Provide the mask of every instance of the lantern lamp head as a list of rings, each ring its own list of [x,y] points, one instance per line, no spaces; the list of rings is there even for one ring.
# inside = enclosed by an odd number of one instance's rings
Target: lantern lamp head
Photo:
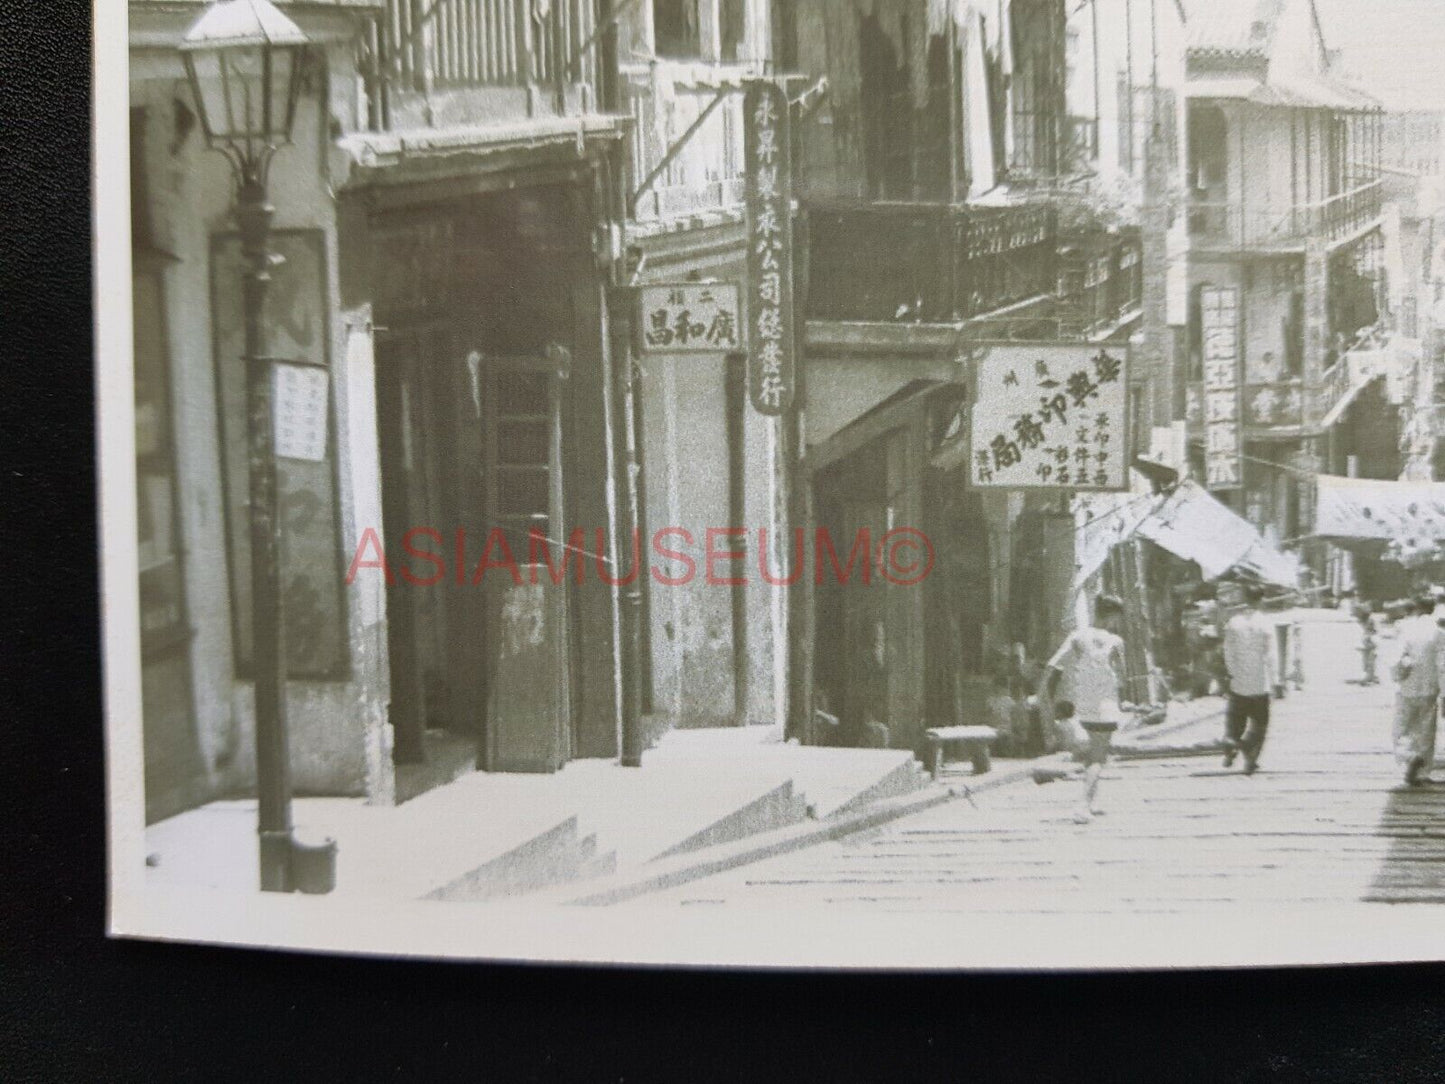
[[[226,153],[241,172],[242,182],[262,182],[273,150],[290,142],[309,41],[303,31],[269,0],[216,0],[199,16],[186,33],[180,48],[208,145]]]

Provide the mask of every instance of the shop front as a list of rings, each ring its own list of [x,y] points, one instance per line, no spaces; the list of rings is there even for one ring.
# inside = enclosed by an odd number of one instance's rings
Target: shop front
[[[352,193],[350,242],[374,311],[383,522],[376,525],[376,552],[358,552],[352,575],[384,575],[390,625],[391,721],[401,797],[465,771],[553,772],[575,757],[615,756],[618,752],[616,581],[622,578],[609,487],[616,454],[604,270],[594,253],[595,232],[608,206],[591,161],[573,162],[568,169],[474,169],[463,185],[435,185],[397,174],[372,175]],[[623,543],[620,560],[636,571]]]

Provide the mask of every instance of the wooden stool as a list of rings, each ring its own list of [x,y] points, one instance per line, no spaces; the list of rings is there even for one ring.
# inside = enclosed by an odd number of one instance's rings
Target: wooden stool
[[[971,760],[975,775],[987,773],[991,768],[990,747],[999,735],[995,728],[986,726],[954,726],[928,729],[925,733],[931,747],[931,774],[934,781],[939,778],[943,766],[945,748],[949,746],[961,746],[963,754]]]

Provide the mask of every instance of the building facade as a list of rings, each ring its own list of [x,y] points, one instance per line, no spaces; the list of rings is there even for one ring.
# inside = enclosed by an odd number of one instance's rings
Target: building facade
[[[1309,477],[1315,472],[1344,473],[1357,461],[1380,477],[1399,472],[1395,413],[1381,402],[1355,352],[1368,349],[1386,329],[1379,103],[1342,82],[1333,69],[1312,2],[1191,5],[1187,48],[1188,168],[1184,213],[1188,231],[1188,329],[1184,358],[1194,470],[1275,543],[1299,541],[1312,530]],[[1232,386],[1238,402],[1237,427],[1218,423]],[[1220,366],[1235,366],[1227,381]]]
[[[211,799],[246,793],[255,779],[251,666],[245,384],[241,337],[240,247],[232,216],[234,182],[227,161],[206,148],[177,47],[201,5],[139,0],[130,6],[134,329],[147,817],[152,821]],[[321,462],[286,460],[279,471],[280,511],[287,540],[281,572],[290,630],[288,703],[294,785],[299,793],[390,796],[392,784],[387,717],[388,668],[384,604],[374,584],[347,581],[347,560],[380,506],[370,329],[344,298],[342,232],[333,193],[346,177],[332,129],[365,126],[356,44],[376,10],[368,4],[293,5],[292,15],[317,47],[298,105],[293,145],[278,153],[271,172],[275,250],[284,259],[271,273],[271,349],[276,356],[326,364],[331,390],[327,447]]]
[[[759,581],[723,590],[702,576],[664,585],[650,575],[657,531],[685,532],[700,564],[710,528],[741,523],[778,527],[773,427],[745,407],[737,342],[710,352],[639,351],[638,292],[659,284],[738,283],[744,274],[741,98],[746,80],[771,73],[773,12],[766,0],[630,3],[298,0],[282,6],[316,45],[292,144],[278,153],[272,175],[278,261],[267,320],[277,354],[327,362],[332,426],[325,464],[282,463],[292,762],[297,792],[400,801],[468,770],[552,772],[574,758],[631,756],[669,727],[782,722],[786,626],[773,591]],[[132,5],[137,410],[140,453],[149,815],[154,818],[254,787],[250,693],[245,431],[237,342],[239,292],[232,184],[223,157],[208,152],[197,129],[177,47],[202,4],[139,0]]]
[[[1162,259],[1168,228],[1144,217],[1145,165],[1152,146],[1160,186],[1179,173],[1180,64],[1157,59],[1180,34],[1177,10],[1171,5],[1156,27],[1126,4],[1071,5],[1050,1],[803,3],[792,4],[783,65],[807,78],[826,73],[828,94],[797,123],[798,187],[806,250],[806,326],[798,516],[806,537],[828,536],[841,558],[866,528],[875,540],[906,524],[926,534],[937,570],[921,583],[839,584],[826,553],[811,554],[794,665],[802,709],[797,722],[811,740],[919,746],[926,727],[981,721],[991,690],[1002,683],[1027,692],[1083,605],[1075,584],[1075,510],[1068,491],[1008,492],[971,486],[957,448],[968,440],[968,398],[979,349],[998,340],[1111,345],[1140,359],[1147,251]],[[1172,354],[1137,365],[1129,394],[1133,451],[1149,449],[1153,385]],[[1148,659],[1140,656],[1130,679],[1147,683]]]

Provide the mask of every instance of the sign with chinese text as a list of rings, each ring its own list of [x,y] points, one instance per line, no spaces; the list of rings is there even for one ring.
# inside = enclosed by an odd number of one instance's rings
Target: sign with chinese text
[[[278,457],[318,462],[325,460],[327,445],[328,397],[328,375],[326,370],[319,367],[278,362],[273,365],[272,380],[275,453]]]
[[[792,405],[795,385],[794,337],[793,333],[791,177],[789,121],[789,103],[781,86],[765,81],[749,82],[744,102],[745,190],[748,255],[748,384],[750,401],[759,414],[780,415]]]
[[[734,283],[686,283],[647,286],[640,289],[643,351],[653,353],[729,353],[740,349],[742,325],[740,291]]]
[[[1203,386],[1203,418],[1205,445],[1205,485],[1210,490],[1234,489],[1241,485],[1242,464],[1240,422],[1240,361],[1238,319],[1238,293],[1234,287],[1206,287],[1201,290]]]
[[[974,486],[1017,489],[1038,488],[1079,491],[1119,491],[1128,487],[1128,356],[1125,348],[1113,345],[1065,344],[1010,344],[990,346],[975,362],[975,391],[971,412],[971,481]]]

